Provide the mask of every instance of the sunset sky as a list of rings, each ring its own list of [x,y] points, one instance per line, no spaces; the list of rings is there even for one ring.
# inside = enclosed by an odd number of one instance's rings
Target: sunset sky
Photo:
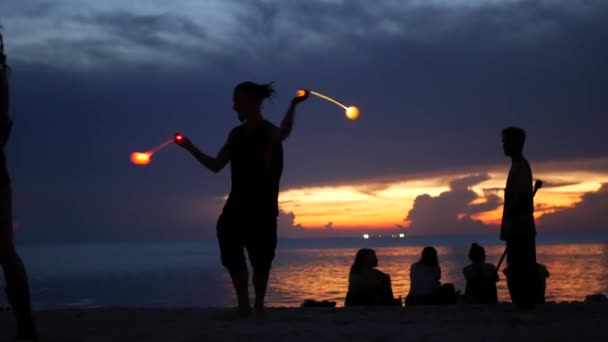
[[[264,106],[265,117],[278,125],[296,89],[311,88],[362,110],[358,121],[347,120],[339,107],[313,97],[299,107],[293,134],[285,143],[285,167],[282,180],[280,227],[281,236],[335,236],[343,233],[395,229],[414,235],[497,233],[509,160],[501,154],[500,130],[514,124],[528,131],[526,152],[535,176],[546,183],[535,198],[537,223],[541,232],[604,232],[608,221],[603,211],[608,207],[608,96],[608,45],[608,2],[567,0],[382,0],[238,1],[234,0],[164,1],[29,0],[0,2],[0,18],[12,75],[14,132],[7,150],[13,182],[18,239],[40,241],[150,239],[185,239],[213,236],[215,222],[230,188],[228,167],[219,176],[202,168],[183,151],[172,145],[156,154],[147,167],[131,165],[129,153],[149,149],[181,131],[204,151],[215,155],[238,120],[231,104],[233,87],[242,81],[274,82],[279,94]]]

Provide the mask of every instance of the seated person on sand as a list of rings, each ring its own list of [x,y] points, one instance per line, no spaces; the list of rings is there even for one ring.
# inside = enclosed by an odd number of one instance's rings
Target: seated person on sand
[[[468,256],[472,263],[462,270],[466,280],[465,298],[468,303],[477,304],[493,304],[498,302],[497,297],[497,290],[496,283],[499,279],[495,266],[491,264],[485,263],[486,257],[484,248],[476,243],[472,243]]]
[[[546,289],[546,279],[550,277],[550,273],[545,265],[537,263],[537,269],[539,278],[537,292],[537,297],[536,304],[544,304],[546,301],[545,297]],[[507,279],[507,287],[511,293],[511,285],[509,279],[509,267],[507,266],[503,271]]]
[[[374,249],[360,249],[357,253],[349,274],[349,283],[348,290],[345,301],[345,306],[361,306],[384,305],[401,305],[400,299],[394,299],[391,284],[391,280],[389,275],[376,269],[378,262]]]
[[[445,304],[452,304],[456,302],[456,298],[455,289],[453,285],[449,283],[441,285],[440,281],[441,277],[441,269],[439,265],[437,253],[436,249],[432,247],[424,247],[420,261],[411,265],[410,274],[410,291],[406,299],[406,306],[422,305]]]

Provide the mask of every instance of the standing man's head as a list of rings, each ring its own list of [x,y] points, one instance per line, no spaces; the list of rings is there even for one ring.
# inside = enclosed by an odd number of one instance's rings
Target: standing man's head
[[[484,263],[486,259],[485,249],[477,243],[473,243],[471,246],[470,250],[468,255],[470,260],[474,263]]]
[[[503,128],[502,135],[503,151],[506,156],[515,157],[523,155],[523,149],[526,138],[526,132],[521,128],[512,126],[504,129]]]
[[[275,92],[272,82],[267,84],[259,84],[252,82],[244,82],[239,84],[234,88],[233,99],[233,108],[235,112],[237,112],[239,120],[242,122],[254,119],[261,117],[261,108],[263,100],[272,96]]]

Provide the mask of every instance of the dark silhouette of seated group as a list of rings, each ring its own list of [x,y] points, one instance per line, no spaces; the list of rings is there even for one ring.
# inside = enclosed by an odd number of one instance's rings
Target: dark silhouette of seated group
[[[466,281],[466,288],[464,294],[459,294],[452,283],[441,283],[441,277],[442,273],[436,249],[430,246],[423,249],[421,257],[419,261],[411,265],[410,272],[410,290],[405,299],[405,306],[438,305],[444,305],[460,303],[475,304],[498,304],[497,288],[496,284],[499,280],[498,269],[493,265],[486,262],[485,249],[477,243],[473,243],[468,254],[471,263],[463,268],[463,274]],[[375,250],[365,248],[358,251],[350,271],[348,289],[345,300],[345,306],[399,306],[403,304],[401,298],[394,298],[392,289],[391,276],[377,269],[378,261]],[[529,284],[528,290],[534,292],[534,304],[540,304],[545,303],[546,278],[550,276],[545,266],[538,264],[537,279]],[[509,291],[513,297],[512,288],[509,284],[510,274],[507,266],[504,272],[506,276]]]
[[[308,91],[293,98],[279,127],[264,119],[262,112],[262,102],[276,93],[271,83],[242,82],[233,89],[233,109],[241,123],[230,131],[224,145],[216,156],[205,154],[187,138],[175,139],[176,143],[193,156],[198,162],[211,171],[217,173],[230,163],[231,175],[231,191],[217,223],[217,233],[222,263],[230,273],[238,303],[238,311],[244,318],[252,314],[263,315],[266,290],[277,243],[277,226],[279,185],[283,169],[283,142],[291,135],[297,106],[309,97]],[[503,151],[512,161],[506,187],[500,239],[506,242],[508,270],[508,284],[513,302],[522,309],[533,309],[541,292],[534,284],[538,283],[538,267],[536,263],[535,236],[533,209],[532,174],[528,162],[523,156],[523,147],[526,135],[523,129],[511,127],[502,130]],[[17,337],[22,340],[37,339],[38,335],[31,312],[29,288],[26,270],[15,248],[13,236],[11,183],[7,169],[4,151],[10,135],[12,124],[9,115],[9,70],[0,34],[0,263],[3,269],[7,296],[17,321]],[[350,273],[346,305],[393,305],[401,302],[393,298],[389,276],[375,269],[378,261],[373,250],[365,249],[358,253]],[[455,290],[451,284],[440,284],[441,270],[435,249],[425,248],[420,261],[411,267],[411,291],[405,301],[407,305],[441,304],[455,302]],[[497,278],[490,265],[484,263],[483,251],[477,246],[471,253],[473,264],[464,269],[467,280],[466,297],[477,302],[496,302],[495,285]],[[251,308],[248,288],[249,276],[245,250],[253,270],[251,279],[255,292],[254,304]]]

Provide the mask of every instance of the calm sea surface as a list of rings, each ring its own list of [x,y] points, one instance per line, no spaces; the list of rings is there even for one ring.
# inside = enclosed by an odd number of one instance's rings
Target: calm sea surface
[[[227,272],[221,267],[215,240],[199,242],[23,245],[19,249],[27,264],[30,273],[33,302],[36,309],[80,307],[216,307],[233,306],[235,301]],[[379,260],[379,269],[391,275],[394,295],[406,297],[409,287],[409,265],[418,260],[422,247],[433,244],[438,250],[443,274],[442,281],[454,283],[458,289],[464,289],[464,281],[461,270],[468,263],[467,254],[470,243],[476,240],[485,246],[489,262],[497,263],[504,247],[493,238],[446,238],[420,239],[368,239],[280,240],[266,301],[271,306],[298,306],[304,299],[333,300],[342,306],[348,283],[348,271],[357,250],[363,247],[375,248]],[[539,261],[547,266],[551,274],[547,286],[548,301],[582,301],[586,295],[594,293],[608,293],[608,241],[606,237],[592,236],[585,239],[559,238],[539,242],[537,252]],[[509,300],[504,279],[499,282],[499,300]],[[4,296],[0,296],[0,307],[7,305]]]

